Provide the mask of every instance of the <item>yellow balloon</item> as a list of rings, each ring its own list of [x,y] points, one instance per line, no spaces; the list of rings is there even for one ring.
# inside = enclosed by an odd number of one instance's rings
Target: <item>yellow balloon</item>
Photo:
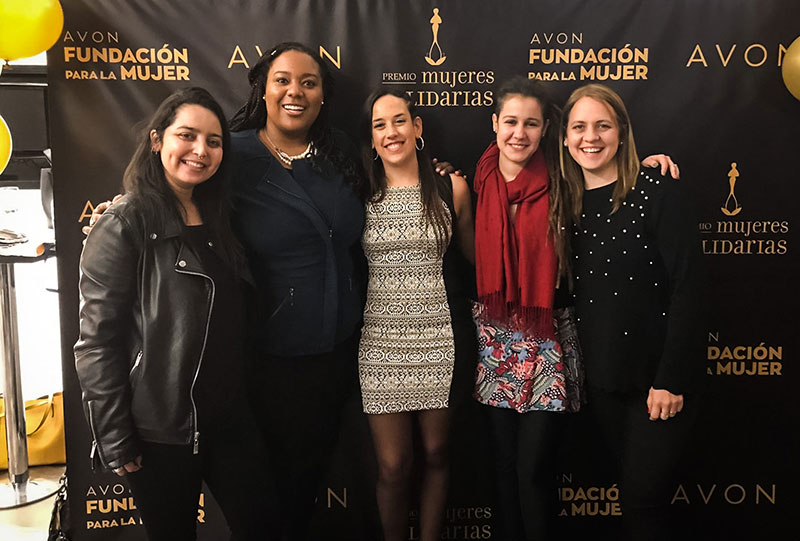
[[[33,56],[45,51],[55,44],[62,32],[64,19],[62,9],[58,0],[0,0],[0,58],[8,61]]]
[[[782,59],[782,75],[785,86],[794,97],[800,100],[800,36],[791,43]]]
[[[9,128],[2,116],[0,116],[0,175],[4,171],[10,159],[12,151],[12,140]]]

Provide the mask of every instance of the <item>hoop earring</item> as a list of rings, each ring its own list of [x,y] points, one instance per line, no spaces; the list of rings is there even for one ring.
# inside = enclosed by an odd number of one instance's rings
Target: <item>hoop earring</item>
[[[373,158],[373,161],[377,161],[379,156],[378,155],[377,148],[376,150],[373,146],[372,150],[375,154]]]
[[[422,151],[424,148],[425,144],[424,140],[421,136],[416,139],[415,140],[415,147],[418,151]],[[418,146],[417,140],[420,142]]]

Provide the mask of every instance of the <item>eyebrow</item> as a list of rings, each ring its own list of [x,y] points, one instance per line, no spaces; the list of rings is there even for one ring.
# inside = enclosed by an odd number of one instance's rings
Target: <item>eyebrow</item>
[[[194,132],[199,132],[198,128],[193,127],[191,126],[186,125],[182,126],[179,126],[174,129],[179,130],[188,130]],[[222,136],[221,134],[215,133],[211,133],[210,136],[213,137],[217,137],[221,138]]]
[[[511,114],[505,114],[500,116],[500,119],[507,119],[512,118],[512,119],[533,120],[544,120],[538,117],[518,117],[517,115]]]
[[[307,77],[311,77],[318,78],[321,76],[317,74],[308,72],[310,73],[305,73],[300,75],[301,78]],[[275,70],[274,75],[291,75],[291,72],[287,71],[276,71]]]
[[[399,113],[390,118],[395,119],[406,116],[406,113]],[[373,123],[379,121],[383,121],[384,119],[384,117],[373,118]]]

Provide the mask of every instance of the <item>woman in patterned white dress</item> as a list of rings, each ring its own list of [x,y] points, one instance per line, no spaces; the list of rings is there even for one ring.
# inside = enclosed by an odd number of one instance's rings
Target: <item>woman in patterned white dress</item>
[[[404,93],[381,89],[368,98],[363,117],[366,212],[366,222],[362,243],[369,267],[369,281],[359,353],[359,373],[364,411],[368,416],[379,467],[376,491],[385,540],[407,539],[410,473],[413,460],[413,426],[418,422],[424,454],[424,470],[420,505],[420,540],[439,539],[447,492],[448,474],[447,450],[449,421],[448,404],[455,355],[451,316],[442,268],[444,254],[455,238],[464,256],[473,262],[473,227],[469,189],[463,177],[451,175],[449,181],[436,175],[424,149],[422,122]]]

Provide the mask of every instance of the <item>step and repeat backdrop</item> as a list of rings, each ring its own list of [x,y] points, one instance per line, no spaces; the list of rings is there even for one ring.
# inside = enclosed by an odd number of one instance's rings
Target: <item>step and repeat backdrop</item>
[[[671,504],[689,531],[722,539],[788,538],[799,531],[794,515],[799,502],[798,446],[797,296],[798,247],[795,242],[800,188],[797,142],[800,102],[788,92],[781,78],[781,65],[788,46],[800,35],[800,4],[793,1],[699,0],[375,1],[236,1],[72,0],[64,3],[64,33],[49,53],[49,114],[54,166],[70,496],[76,540],[143,540],[135,503],[123,481],[113,475],[90,470],[90,436],[83,417],[71,349],[78,332],[78,263],[83,233],[93,206],[121,191],[121,175],[133,150],[134,128],[174,89],[195,84],[209,89],[231,115],[248,96],[247,71],[273,43],[299,40],[317,51],[335,74],[334,124],[354,136],[361,103],[380,84],[403,88],[414,98],[424,119],[426,145],[437,155],[471,174],[482,151],[492,139],[491,116],[499,83],[516,73],[547,81],[562,102],[576,86],[599,81],[615,88],[628,104],[642,155],[663,151],[675,159],[700,211],[698,226],[710,275],[711,315],[706,327],[707,343],[696,359],[706,367],[703,408],[683,471],[675,480]],[[558,521],[566,540],[582,535],[611,536],[623,512],[617,482],[582,416],[564,416],[565,441],[553,444],[551,473],[558,482]],[[354,398],[313,522],[320,539],[377,539],[378,518],[373,495],[375,468],[366,422]],[[467,400],[455,405],[452,488],[442,539],[493,539],[491,456],[483,410]],[[210,494],[206,490],[198,503],[199,536],[207,540],[225,538],[226,525]],[[414,510],[408,539],[419,538]],[[243,477],[253,464],[242,464]],[[264,404],[270,402],[265,381]]]

